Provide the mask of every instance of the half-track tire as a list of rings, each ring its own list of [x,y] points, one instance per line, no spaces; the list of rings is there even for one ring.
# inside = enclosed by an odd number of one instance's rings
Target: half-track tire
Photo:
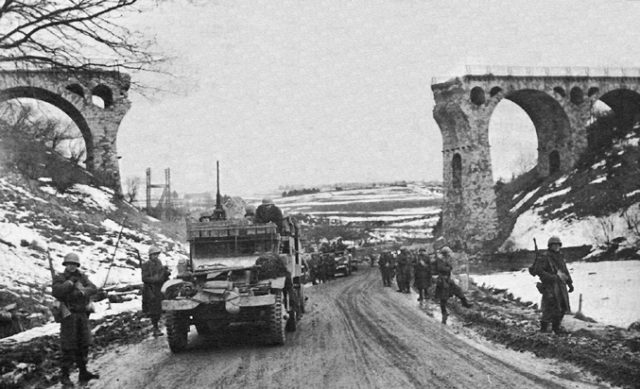
[[[284,308],[282,291],[278,291],[276,295],[275,302],[269,309],[269,329],[268,333],[269,337],[269,343],[275,345],[284,345],[286,337],[285,330],[286,323],[283,317],[283,312]]]
[[[285,331],[289,332],[295,332],[297,328],[298,315],[295,309],[294,309],[289,312],[289,317],[286,323]]]
[[[179,312],[171,311],[167,313],[166,319],[167,337],[170,350],[174,353],[178,353],[182,351],[186,348],[188,342],[189,322],[189,316]]]

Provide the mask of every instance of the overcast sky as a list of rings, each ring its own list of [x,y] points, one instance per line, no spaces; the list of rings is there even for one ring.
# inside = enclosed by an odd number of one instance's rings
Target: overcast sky
[[[640,1],[510,1],[326,0],[205,0],[199,2],[169,1],[139,16],[133,25],[158,40],[157,49],[174,58],[166,67],[176,78],[134,74],[138,80],[172,91],[145,98],[131,92],[132,107],[120,126],[118,142],[122,176],[143,175],[146,167],[152,167],[155,182],[162,183],[164,167],[172,168],[172,185],[181,193],[215,189],[215,160],[221,160],[223,194],[244,195],[269,190],[285,184],[316,185],[341,181],[442,180],[442,137],[432,115],[433,97],[430,87],[433,76],[462,75],[465,64],[544,66],[639,66],[640,54],[636,46],[640,33]],[[492,120],[491,135],[496,173],[508,172],[522,153],[535,154],[535,131],[524,113],[509,108],[509,102],[502,102]]]

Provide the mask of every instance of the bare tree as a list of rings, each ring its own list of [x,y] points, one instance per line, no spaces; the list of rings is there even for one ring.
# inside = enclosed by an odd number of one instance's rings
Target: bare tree
[[[139,35],[116,22],[125,12],[137,10],[138,0],[5,0],[0,7],[0,64],[11,64],[17,69],[52,67],[71,69],[100,68],[105,69],[118,67],[126,69],[145,69],[156,60],[148,51],[149,43]]]
[[[136,199],[141,183],[140,177],[136,177],[132,176],[127,178],[125,182],[125,198],[129,203],[133,203]]]

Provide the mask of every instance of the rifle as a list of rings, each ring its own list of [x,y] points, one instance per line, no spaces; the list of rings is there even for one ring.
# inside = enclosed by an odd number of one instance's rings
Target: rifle
[[[134,250],[136,253],[137,258],[139,262],[140,269],[142,269],[143,261],[140,254],[139,250],[136,248],[134,248]]]
[[[53,317],[56,322],[61,322],[65,318],[71,314],[65,303],[55,299],[50,308]],[[55,281],[56,274],[53,265],[52,259],[50,253],[48,246],[47,249],[47,255],[51,274],[52,278],[52,282]]]
[[[536,239],[537,238],[533,238],[534,246],[534,250],[535,256],[534,263],[528,268],[529,272],[532,276],[536,276],[536,274],[534,274],[533,269],[534,265],[538,262],[539,255],[538,250]]]
[[[123,231],[124,227],[124,222],[126,221],[126,217],[124,217],[121,224],[121,229],[118,235],[118,236],[115,247],[112,257],[111,262],[106,275],[105,278],[102,288],[103,290],[106,285],[110,271],[114,264],[115,257]]]

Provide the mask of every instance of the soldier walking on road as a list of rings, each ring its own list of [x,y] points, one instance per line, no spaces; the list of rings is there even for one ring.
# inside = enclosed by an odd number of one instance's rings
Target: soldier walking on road
[[[151,319],[153,327],[153,336],[159,336],[163,335],[159,328],[158,324],[162,313],[162,294],[161,290],[162,286],[170,277],[170,272],[167,267],[163,265],[159,258],[161,251],[157,246],[151,246],[149,250],[149,260],[143,264],[141,268],[142,272],[142,280],[144,284],[142,298],[142,309]]]
[[[390,251],[384,251],[381,255],[379,261],[379,265],[383,281],[383,286],[387,287],[391,287],[391,280],[393,276],[395,265],[394,259]]]
[[[461,289],[451,278],[451,272],[453,267],[451,263],[451,257],[453,253],[449,247],[445,246],[440,251],[440,255],[437,256],[436,263],[436,267],[438,274],[438,278],[436,282],[435,298],[439,300],[442,314],[442,323],[446,324],[448,314],[446,306],[448,299],[452,296],[457,296],[461,301],[463,306],[468,308],[472,305],[468,302]]]
[[[402,249],[397,259],[397,270],[396,279],[398,286],[398,292],[406,293],[410,293],[411,264],[411,260],[409,250],[405,248],[406,249]]]
[[[541,332],[548,332],[549,323],[551,323],[553,332],[557,334],[566,332],[560,328],[560,324],[565,313],[570,311],[570,307],[568,294],[574,291],[573,283],[562,254],[560,251],[562,244],[560,238],[553,236],[548,240],[548,250],[547,254],[541,257],[537,258],[529,270],[532,275],[539,276],[541,283],[537,284],[538,289],[542,294],[542,300],[541,304],[542,314],[540,325]]]
[[[75,362],[79,370],[79,383],[84,384],[93,379],[99,378],[98,374],[91,373],[87,369],[89,347],[91,343],[91,331],[89,325],[89,314],[93,311],[89,308],[91,296],[97,293],[97,287],[90,281],[86,275],[78,270],[80,266],[79,256],[75,253],[69,253],[64,258],[63,264],[66,268],[63,273],[55,275],[52,286],[52,295],[65,306],[60,328],[60,336],[62,357],[61,358],[61,382],[64,387],[74,387],[69,377],[70,370]]]
[[[431,278],[432,276],[430,260],[426,253],[426,249],[420,249],[418,256],[417,262],[414,266],[414,285],[418,292],[419,296],[418,301],[426,301],[428,297],[428,290],[431,285]]]

